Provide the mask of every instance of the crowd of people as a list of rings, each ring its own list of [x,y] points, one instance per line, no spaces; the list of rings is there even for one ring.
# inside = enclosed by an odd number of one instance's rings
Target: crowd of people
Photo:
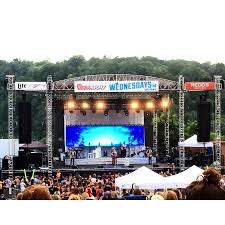
[[[162,200],[185,200],[183,199],[192,200],[225,200],[225,189],[223,177],[214,168],[209,168],[185,189],[152,190],[142,190],[134,186],[131,190],[124,189],[120,189],[115,186],[115,179],[122,175],[118,173],[114,174],[109,173],[100,175],[94,174],[81,176],[80,174],[64,176],[60,171],[57,171],[56,175],[51,177],[44,175],[37,175],[31,178],[25,177],[17,176],[12,180],[8,179],[4,180],[0,180],[0,193],[1,199],[7,199],[4,193],[10,189],[16,190],[16,194],[15,198],[19,200],[127,200],[131,199]],[[161,176],[168,176],[171,174],[161,172]]]

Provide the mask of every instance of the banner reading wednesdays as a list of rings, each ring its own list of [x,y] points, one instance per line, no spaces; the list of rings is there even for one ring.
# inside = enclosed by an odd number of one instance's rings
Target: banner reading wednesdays
[[[77,92],[158,92],[159,90],[159,82],[157,81],[75,81],[74,84],[74,91]]]

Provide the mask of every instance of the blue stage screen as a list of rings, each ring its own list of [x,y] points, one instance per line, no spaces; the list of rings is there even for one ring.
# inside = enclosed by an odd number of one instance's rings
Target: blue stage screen
[[[136,126],[67,126],[66,129],[66,147],[79,146],[119,146],[124,144],[128,145],[129,144],[132,146],[139,146],[144,145],[144,126],[138,126],[140,125]]]

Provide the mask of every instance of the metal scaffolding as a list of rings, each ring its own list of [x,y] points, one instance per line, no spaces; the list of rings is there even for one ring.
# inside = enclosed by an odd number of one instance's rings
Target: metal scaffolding
[[[14,82],[15,76],[13,75],[6,75],[7,82],[8,100],[8,135],[9,143],[8,166],[8,170],[9,178],[12,179],[13,179],[13,164],[14,146],[13,140],[14,136],[14,91],[15,87]]]
[[[179,141],[180,143],[184,142],[185,138],[184,133],[184,124],[185,126],[184,119],[184,78],[181,74],[181,76],[179,76]],[[185,168],[185,149],[183,145],[179,146],[179,166],[181,171],[183,171]]]
[[[169,141],[170,136],[169,132],[169,128],[170,122],[169,124],[170,120],[169,122],[170,118],[170,110],[168,109],[165,113],[166,117],[165,124],[165,143],[166,155],[169,156],[170,152],[170,139]]]
[[[156,154],[158,151],[158,117],[157,110],[154,110],[153,113],[153,150]]]
[[[220,162],[219,163],[219,168],[221,168],[221,91],[222,89],[220,81],[221,81],[221,76],[214,76],[215,78],[215,128],[216,138],[215,147],[216,161]]]
[[[46,100],[46,120],[47,118],[46,125],[46,142],[48,149],[47,148],[48,162],[48,173],[51,177],[52,174],[53,164],[53,153],[52,155],[53,145],[52,147],[53,142],[52,137],[53,137],[52,132],[52,94],[53,82],[52,77],[50,74],[47,78],[47,83]]]
[[[184,83],[184,77],[179,75],[179,82],[143,75],[121,74],[100,74],[98,75],[89,75],[77,77],[73,77],[68,79],[53,82],[51,75],[47,77],[46,104],[46,143],[48,147],[48,171],[49,175],[52,175],[53,165],[53,138],[52,117],[53,119],[52,104],[53,98],[68,98],[68,96],[74,95],[74,81],[133,81],[137,80],[159,81],[159,93],[134,93],[130,92],[124,93],[76,93],[76,99],[90,99],[90,97],[96,99],[100,98],[107,99],[119,99],[117,98],[126,99],[140,99],[158,98],[163,95],[176,91],[179,91],[179,142],[184,142],[184,94],[185,90]],[[221,89],[221,83],[220,85],[221,76],[215,76],[215,121],[216,143],[216,159],[221,163]],[[7,75],[8,82],[7,86],[8,94],[8,138],[12,140],[14,129],[13,123],[14,105],[14,93],[15,89],[14,81],[15,75]],[[158,150],[158,113],[155,109],[153,112],[153,149],[157,154]],[[168,110],[166,114],[165,131],[166,154],[169,154],[169,123],[170,113]],[[179,146],[179,165],[181,170],[185,170],[185,151],[184,146]],[[11,157],[9,161],[9,175],[13,177],[13,157],[12,159],[13,151],[10,154]],[[12,150],[13,148],[13,140],[12,142]]]

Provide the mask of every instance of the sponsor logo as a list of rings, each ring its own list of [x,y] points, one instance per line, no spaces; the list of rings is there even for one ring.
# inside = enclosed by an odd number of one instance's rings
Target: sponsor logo
[[[18,90],[34,91],[45,90],[47,89],[46,83],[44,82],[15,82],[15,89]]]
[[[115,81],[98,81],[92,82],[86,81],[88,82],[84,82],[80,81],[82,82],[75,82],[75,92],[157,92],[159,88],[158,81],[124,81],[126,82],[119,81],[113,82]]]
[[[152,91],[157,89],[157,85],[154,81],[154,83],[149,81],[145,82],[134,82],[118,83],[118,82],[114,84],[109,84],[109,91],[115,91],[130,90],[134,90],[143,89],[145,91]]]
[[[185,86],[186,90],[198,91],[207,90],[214,90],[215,88],[215,83],[213,82],[185,82]]]
[[[95,84],[91,85],[79,84],[76,85],[76,90],[81,91],[94,91],[99,90],[97,91],[102,91],[106,90],[107,85],[100,85],[96,84],[95,86]]]

